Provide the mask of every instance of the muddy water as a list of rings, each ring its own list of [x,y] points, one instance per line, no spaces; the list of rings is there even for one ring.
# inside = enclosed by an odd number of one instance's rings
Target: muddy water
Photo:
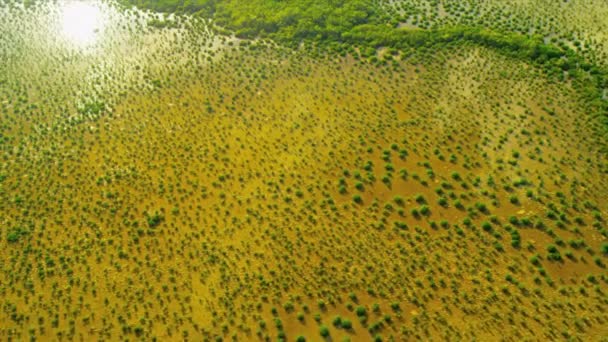
[[[264,43],[250,48],[229,38],[212,35],[205,21],[183,18],[163,29],[149,26],[153,15],[97,3],[66,3],[28,8],[3,8],[1,50],[8,62],[1,64],[2,144],[1,174],[2,271],[0,278],[5,301],[0,321],[8,322],[0,337],[22,339],[32,336],[45,340],[61,338],[123,340],[135,338],[168,340],[225,338],[274,339],[283,330],[291,340],[300,334],[318,341],[320,324],[328,325],[334,339],[370,340],[373,322],[384,337],[395,339],[446,339],[461,330],[470,339],[497,339],[495,332],[512,325],[503,315],[514,302],[533,313],[542,297],[518,295],[520,289],[502,280],[511,272],[527,293],[537,290],[551,300],[561,297],[557,290],[533,279],[539,271],[528,260],[539,252],[545,272],[558,283],[601,272],[581,247],[564,264],[551,264],[544,258],[547,245],[556,239],[546,231],[521,229],[522,248],[512,248],[505,228],[510,216],[544,220],[548,201],[560,203],[553,193],[572,185],[563,202],[600,202],[607,182],[599,176],[589,134],[575,134],[576,120],[584,114],[563,85],[552,85],[526,71],[525,66],[484,50],[462,48],[445,63],[440,53],[422,66],[399,62],[396,68],[377,67],[349,57],[311,56],[310,51],[294,51]],[[558,228],[548,219],[546,224],[563,240],[582,238],[595,250],[602,236],[589,227],[593,219],[590,208],[564,209],[571,223],[577,214],[585,223]],[[516,321],[531,328],[523,337],[550,336],[546,323],[561,310],[543,307],[536,320]],[[575,315],[586,315],[597,299],[594,295],[570,299],[577,303]],[[345,330],[331,325],[337,314],[353,322],[353,329]],[[559,106],[559,117],[547,117],[542,106]],[[579,191],[571,179],[584,179],[589,192]],[[369,314],[360,320],[353,307],[364,306]],[[564,151],[579,150],[576,159],[565,159]],[[427,216],[414,213],[425,204],[431,209]],[[493,234],[480,228],[484,221],[492,222]],[[530,183],[519,188],[512,183],[522,177]],[[163,217],[158,225],[149,223],[155,213]],[[490,212],[478,212],[476,203],[485,204]],[[521,76],[500,76],[503,69]]]

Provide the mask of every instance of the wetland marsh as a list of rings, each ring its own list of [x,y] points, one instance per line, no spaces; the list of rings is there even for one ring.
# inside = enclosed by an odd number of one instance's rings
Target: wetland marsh
[[[168,340],[260,341],[559,340],[602,341],[608,336],[608,168],[604,69],[606,61],[603,25],[591,34],[585,51],[570,50],[566,32],[560,48],[546,44],[554,26],[546,26],[546,38],[513,36],[528,21],[515,9],[508,33],[448,28],[473,19],[430,10],[426,1],[382,1],[373,8],[396,29],[370,26],[375,17],[356,2],[327,12],[327,23],[318,21],[312,35],[302,5],[293,12],[294,20],[264,16],[233,1],[190,1],[189,5],[217,3],[212,17],[205,7],[160,14],[111,2],[0,2],[0,340]],[[237,10],[256,14],[259,21],[237,20]],[[349,26],[349,32],[328,43],[337,28]],[[136,5],[150,8],[148,1],[132,1]],[[276,20],[282,24],[273,26],[263,20]],[[334,18],[351,18],[347,24]],[[261,24],[267,31],[250,28]]]

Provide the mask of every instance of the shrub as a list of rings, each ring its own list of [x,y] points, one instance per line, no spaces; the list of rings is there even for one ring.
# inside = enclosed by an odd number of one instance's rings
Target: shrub
[[[577,249],[579,249],[585,246],[585,244],[584,240],[580,239],[576,239],[578,240],[569,240],[568,244],[569,244],[570,247]]]
[[[596,256],[593,259],[595,264],[599,267],[604,268],[605,266],[605,265],[601,259],[602,258],[600,258]]]
[[[28,231],[20,227],[15,228],[11,229],[7,235],[7,241],[10,243],[14,243],[18,242],[21,237],[28,234]]]
[[[549,253],[547,257],[548,260],[555,261],[561,261],[562,259],[561,255],[558,250],[556,246],[552,244],[551,244],[547,246],[547,250]]]
[[[388,175],[384,175],[381,180],[382,180],[382,181],[385,185],[390,186],[391,182],[391,180],[389,176]]]
[[[7,241],[10,243],[16,243],[19,239],[19,235],[18,233],[13,231],[14,232],[10,232],[7,236]]]
[[[359,181],[355,183],[355,188],[360,191],[363,191],[364,190],[364,186],[362,182]]]
[[[485,204],[478,202],[475,205],[476,208],[479,212],[486,213],[488,212],[487,206]]]
[[[400,195],[399,197],[398,195],[394,197],[393,201],[399,206],[403,206],[405,204],[404,200]]]
[[[342,322],[342,318],[339,316],[335,316],[332,322],[332,324],[336,327],[340,327]]]
[[[600,252],[606,256],[608,256],[608,243],[603,243],[600,248]]]
[[[156,212],[152,215],[145,215],[148,217],[146,217],[148,225],[150,228],[154,228],[158,226],[163,220],[163,216],[157,212]]]
[[[328,327],[324,325],[321,325],[319,331],[321,336],[324,337],[328,337],[330,334]]]
[[[430,214],[430,208],[426,205],[424,205],[420,207],[420,213],[425,216],[431,215]]]
[[[412,209],[411,210],[411,215],[415,217],[415,218],[419,218],[420,217],[420,213],[419,213],[418,209],[414,208]]]
[[[513,236],[512,236],[511,245],[514,248],[520,248],[521,246],[521,241],[518,235],[517,237]]]
[[[558,253],[558,250],[556,246],[552,244],[551,244],[547,246],[547,251],[550,253]]]

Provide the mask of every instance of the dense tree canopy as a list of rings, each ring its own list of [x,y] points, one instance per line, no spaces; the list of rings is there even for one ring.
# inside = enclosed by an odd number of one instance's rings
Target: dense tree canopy
[[[207,16],[213,16],[217,23],[235,31],[240,37],[250,37],[270,35],[276,38],[288,39],[297,38],[325,38],[340,39],[342,33],[350,31],[354,27],[372,21],[376,21],[376,9],[371,0],[356,0],[352,1],[342,0],[325,1],[311,0],[298,1],[294,0],[273,0],[269,1],[257,0],[243,2],[232,0],[221,1],[215,0],[169,0],[161,1],[139,0],[125,0],[124,2],[162,12],[173,12],[200,13]]]

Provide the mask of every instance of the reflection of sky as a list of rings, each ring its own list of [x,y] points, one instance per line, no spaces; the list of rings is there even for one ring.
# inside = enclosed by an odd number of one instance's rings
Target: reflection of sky
[[[115,0],[73,0],[39,1],[30,6],[15,4],[0,0],[0,79],[9,67],[11,74],[30,81],[52,77],[67,83],[52,83],[54,88],[71,87],[77,93],[115,92],[119,88],[123,91],[129,90],[133,85],[146,84],[148,79],[163,79],[160,73],[168,64],[184,66],[203,63],[207,60],[198,53],[190,57],[183,52],[186,48],[204,53],[214,51],[213,58],[217,58],[225,45],[225,38],[211,35],[205,23],[200,21],[201,30],[192,30],[186,35],[176,35],[174,29],[159,29],[148,25],[151,19],[163,17],[159,14],[124,8]],[[188,16],[180,19],[185,23],[193,19]],[[150,68],[144,72],[141,67]],[[155,72],[151,77],[147,72]]]
[[[85,2],[72,1],[65,4],[62,9],[61,14],[61,26],[64,37],[74,44],[80,46],[86,46],[94,43],[98,35],[103,28],[103,23],[101,19],[101,11],[99,7]]]

